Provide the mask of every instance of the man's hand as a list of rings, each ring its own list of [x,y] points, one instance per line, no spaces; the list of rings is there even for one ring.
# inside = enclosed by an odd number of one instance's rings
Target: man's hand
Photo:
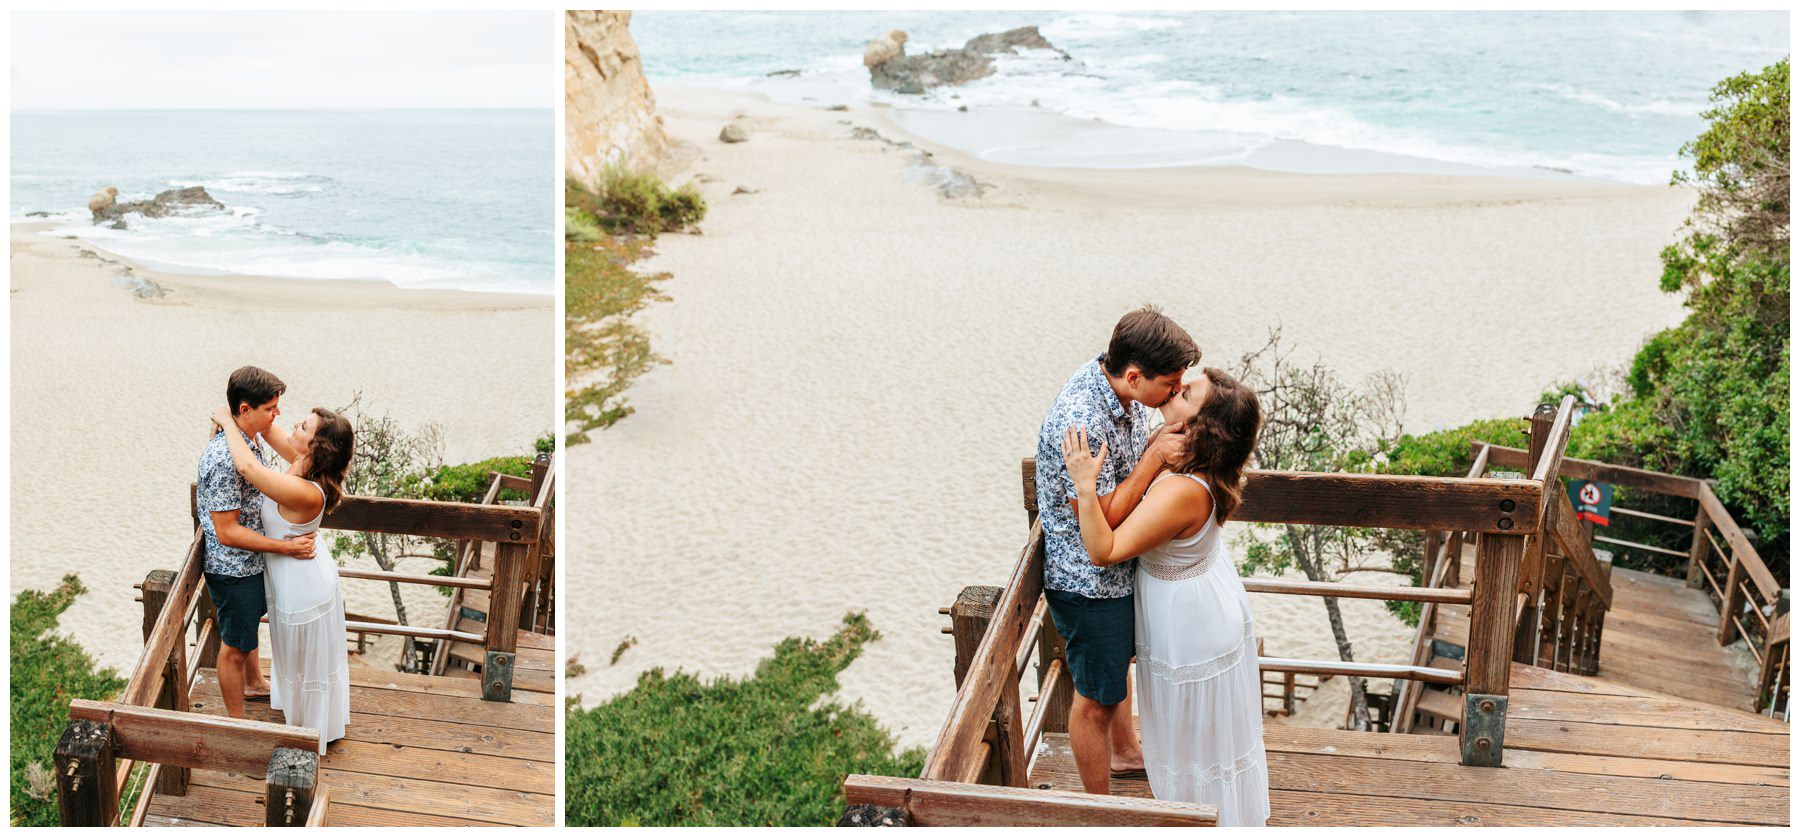
[[[314,542],[316,533],[309,533],[286,541],[287,546],[286,553],[291,557],[298,559],[310,559],[314,557]]]
[[[1189,439],[1183,428],[1173,428],[1165,424],[1149,440],[1146,457],[1158,462],[1164,467],[1170,467],[1186,457]]]

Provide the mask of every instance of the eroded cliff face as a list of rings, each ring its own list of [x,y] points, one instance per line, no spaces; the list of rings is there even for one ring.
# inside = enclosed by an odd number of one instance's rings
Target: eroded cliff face
[[[565,12],[565,98],[566,170],[570,178],[591,186],[610,163],[619,162],[637,169],[659,169],[667,156],[670,143],[655,112],[653,95],[642,71],[638,50],[628,31],[631,11],[570,11]]]

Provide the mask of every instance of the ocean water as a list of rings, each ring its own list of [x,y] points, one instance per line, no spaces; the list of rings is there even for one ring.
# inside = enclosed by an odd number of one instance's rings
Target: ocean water
[[[224,110],[30,111],[12,113],[11,218],[19,222],[32,212],[50,212],[58,225],[50,234],[80,236],[118,254],[178,272],[328,279],[384,279],[403,287],[552,294],[555,286],[555,119],[553,110],[262,111]],[[91,195],[110,185],[120,189],[119,200],[147,199],[168,188],[203,186],[226,210],[153,220],[128,214],[126,231],[94,226],[86,206]]]
[[[650,79],[751,87],[791,101],[879,101],[897,105],[905,127],[996,160],[1030,164],[1096,166],[1246,164],[1278,169],[1372,171],[1401,170],[1565,174],[1641,183],[1666,182],[1679,163],[1678,149],[1700,131],[1709,89],[1725,77],[1771,64],[1788,54],[1790,20],[1786,12],[1455,12],[1161,12],[1095,13],[1010,11],[1006,12],[705,13],[639,12],[630,23]],[[996,76],[913,97],[872,90],[860,57],[869,39],[897,28],[909,33],[908,54],[960,45],[973,35],[1033,24],[1074,62],[1029,54],[999,61]],[[1018,119],[1024,109],[1089,122],[1096,130],[1033,130]],[[768,78],[781,70],[801,70],[798,78]],[[977,123],[984,110],[1007,118]]]

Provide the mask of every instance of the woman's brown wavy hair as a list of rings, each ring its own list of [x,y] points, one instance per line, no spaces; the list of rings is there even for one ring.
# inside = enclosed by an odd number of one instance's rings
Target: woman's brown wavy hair
[[[1213,491],[1216,519],[1223,524],[1241,503],[1245,471],[1256,445],[1262,421],[1261,404],[1256,393],[1220,369],[1207,367],[1203,371],[1211,386],[1196,415],[1187,422],[1188,447],[1183,458],[1171,466],[1174,472],[1199,474],[1206,477]]]
[[[354,431],[350,421],[334,411],[321,407],[314,407],[311,412],[319,418],[307,464],[307,472],[300,476],[318,484],[325,493],[325,511],[335,509],[343,495],[343,485],[355,450]]]

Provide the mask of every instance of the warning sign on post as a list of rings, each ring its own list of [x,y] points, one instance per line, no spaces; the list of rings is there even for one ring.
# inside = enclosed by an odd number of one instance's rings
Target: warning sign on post
[[[1609,484],[1578,480],[1572,480],[1569,486],[1571,502],[1576,512],[1577,519],[1590,521],[1601,526],[1609,526],[1609,518],[1614,488]]]

